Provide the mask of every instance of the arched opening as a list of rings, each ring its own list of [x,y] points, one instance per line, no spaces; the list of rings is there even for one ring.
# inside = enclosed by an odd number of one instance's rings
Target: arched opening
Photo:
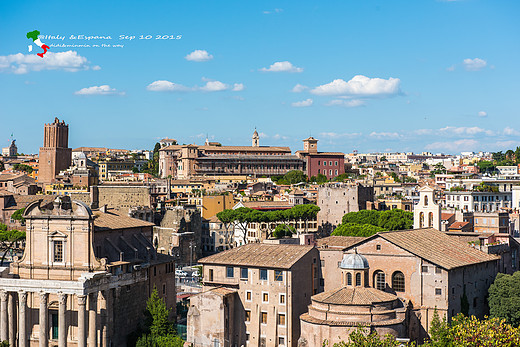
[[[428,221],[429,227],[433,227],[433,212],[429,212],[429,223]]]
[[[358,273],[356,275],[356,286],[360,286],[362,285],[361,282],[361,275],[362,274]]]
[[[428,206],[428,197],[426,194],[424,197],[424,206]]]
[[[379,290],[383,290],[386,288],[385,275],[383,271],[379,270],[374,272],[374,288],[378,289]]]
[[[405,290],[405,278],[403,273],[399,271],[396,271],[392,276],[392,288],[397,292],[404,292]]]
[[[419,228],[423,228],[424,226],[424,212],[420,212],[419,223]]]
[[[351,286],[352,284],[352,275],[351,273],[347,273],[347,281],[346,281],[348,286]]]

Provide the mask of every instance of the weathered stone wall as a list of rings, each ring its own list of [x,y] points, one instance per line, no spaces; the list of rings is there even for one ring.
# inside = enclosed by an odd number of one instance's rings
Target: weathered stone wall
[[[97,187],[99,206],[108,205],[108,207],[117,209],[123,213],[127,214],[130,208],[140,206],[151,207],[151,196],[149,187],[139,186],[135,187],[127,186],[107,186],[101,185]]]

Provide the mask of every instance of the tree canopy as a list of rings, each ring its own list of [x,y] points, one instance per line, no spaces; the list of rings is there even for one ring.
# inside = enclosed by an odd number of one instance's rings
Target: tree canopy
[[[371,210],[362,210],[358,212],[351,212],[344,215],[342,219],[342,224],[346,224],[351,223],[365,225],[363,224],[368,224],[379,227],[385,230],[400,230],[411,229],[413,226],[413,213],[399,209],[394,209],[392,210],[383,211]]]
[[[5,224],[0,223],[0,249],[3,253],[0,262],[0,266],[2,266],[8,253],[14,251],[20,243],[24,241],[26,237],[26,231],[9,230]]]
[[[336,236],[353,236],[368,237],[385,230],[383,228],[369,224],[363,224],[347,223],[345,224],[341,224],[333,231],[331,235]]]
[[[169,316],[171,309],[168,309],[163,299],[159,297],[156,287],[154,288],[147,302],[147,308],[145,314],[146,318],[144,327],[145,333],[137,340],[136,347],[181,347],[184,345],[184,341],[178,336],[176,334],[173,323],[169,321]]]
[[[307,182],[307,177],[304,173],[303,171],[297,170],[291,170],[284,175],[282,176],[273,176],[272,179],[274,181],[278,184],[281,185],[289,185],[296,184],[302,182]]]
[[[278,239],[287,236],[289,237],[296,233],[296,232],[295,228],[289,225],[285,224],[278,224],[273,232],[273,237]]]
[[[506,323],[516,326],[520,326],[520,273],[518,271],[510,275],[499,273],[495,279],[494,283],[490,286],[488,299],[490,311],[490,316],[502,319],[505,319]]]

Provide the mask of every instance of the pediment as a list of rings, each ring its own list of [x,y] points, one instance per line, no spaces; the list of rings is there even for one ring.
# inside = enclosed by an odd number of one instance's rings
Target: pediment
[[[63,233],[59,231],[54,231],[50,233],[49,232],[49,237],[61,237],[65,238],[69,236],[68,235]]]

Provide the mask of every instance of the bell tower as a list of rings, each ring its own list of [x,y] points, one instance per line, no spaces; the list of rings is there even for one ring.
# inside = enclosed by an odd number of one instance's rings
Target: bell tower
[[[255,127],[255,130],[253,134],[252,141],[252,147],[259,147],[259,135]]]

